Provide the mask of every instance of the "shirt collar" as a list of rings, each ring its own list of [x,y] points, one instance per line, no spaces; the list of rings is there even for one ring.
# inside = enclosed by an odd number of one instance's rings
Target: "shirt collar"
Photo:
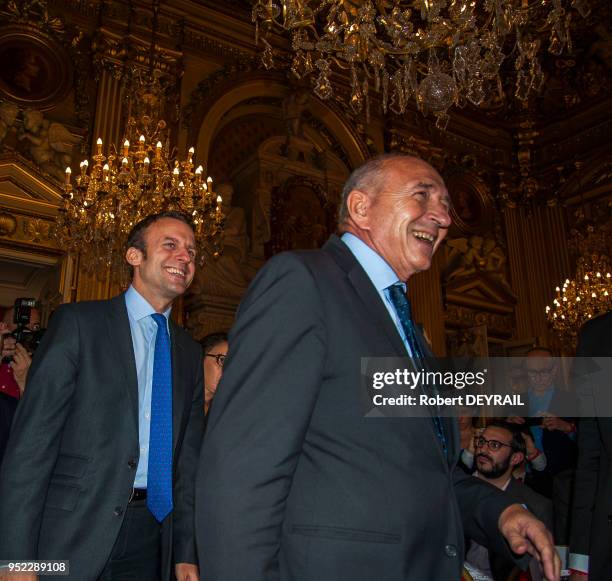
[[[406,291],[406,284],[399,280],[397,275],[387,262],[374,250],[359,238],[349,232],[345,232],[340,239],[346,244],[368,275],[375,287],[379,292],[399,282]]]
[[[135,321],[139,321],[144,318],[149,317],[156,312],[150,304],[131,284],[125,294],[125,301],[129,317]],[[163,314],[168,321],[171,311],[171,306]]]
[[[546,389],[543,393],[539,394],[532,388],[528,388],[528,397],[533,398],[531,399],[545,400],[548,398],[552,398],[555,388],[554,384]]]

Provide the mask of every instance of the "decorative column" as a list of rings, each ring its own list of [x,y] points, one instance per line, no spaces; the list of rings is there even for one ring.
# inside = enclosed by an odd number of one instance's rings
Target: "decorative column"
[[[91,148],[92,155],[95,151],[95,146],[98,138],[102,139],[105,150],[111,143],[119,144],[122,134],[122,79],[124,68],[124,61],[127,51],[119,36],[101,28],[94,46],[96,53],[94,57],[94,65],[98,82]],[[118,284],[113,282],[109,272],[101,273],[90,273],[79,259],[75,297],[75,301],[106,299],[116,295],[122,290]]]
[[[545,345],[556,345],[557,341],[548,328],[545,316],[545,307],[554,295],[554,288],[570,274],[570,261],[567,248],[567,233],[563,208],[557,205],[537,207],[530,213],[523,207],[505,209],[504,216],[508,247],[508,258],[513,289],[518,298],[515,314],[516,320],[517,339],[534,339]]]

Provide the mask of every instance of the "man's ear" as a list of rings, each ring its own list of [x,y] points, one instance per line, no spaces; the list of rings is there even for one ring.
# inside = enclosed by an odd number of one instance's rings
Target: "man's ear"
[[[347,208],[350,217],[357,226],[364,229],[368,229],[369,225],[369,210],[371,203],[371,198],[365,193],[359,190],[352,190],[349,194],[347,200]]]
[[[521,452],[513,452],[513,453],[510,459],[510,463],[512,467],[514,467],[518,465],[525,460],[525,455]]]
[[[143,258],[143,254],[141,250],[135,247],[129,247],[126,252],[125,257],[128,264],[133,267],[138,266],[141,264]]]

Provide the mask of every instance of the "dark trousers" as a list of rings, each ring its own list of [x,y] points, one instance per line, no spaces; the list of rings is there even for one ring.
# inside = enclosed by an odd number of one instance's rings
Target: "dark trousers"
[[[158,581],[160,577],[160,550],[161,526],[151,514],[146,505],[146,500],[132,502],[128,505],[122,525],[108,561],[98,581]]]

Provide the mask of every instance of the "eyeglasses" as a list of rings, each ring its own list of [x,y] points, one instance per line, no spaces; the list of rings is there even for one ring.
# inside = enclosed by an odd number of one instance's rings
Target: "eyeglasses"
[[[223,367],[225,362],[226,356],[225,354],[217,354],[207,353],[209,354],[205,354],[205,356],[215,358],[216,362],[219,367]]]
[[[490,450],[494,451],[498,451],[502,447],[508,447],[513,449],[513,446],[496,440],[488,440],[481,436],[476,438],[475,439],[475,443],[476,447],[481,448],[487,446]]]
[[[535,377],[541,377],[549,375],[553,373],[554,369],[554,367],[548,367],[550,368],[546,368],[538,370],[527,370],[527,374],[530,376]]]

